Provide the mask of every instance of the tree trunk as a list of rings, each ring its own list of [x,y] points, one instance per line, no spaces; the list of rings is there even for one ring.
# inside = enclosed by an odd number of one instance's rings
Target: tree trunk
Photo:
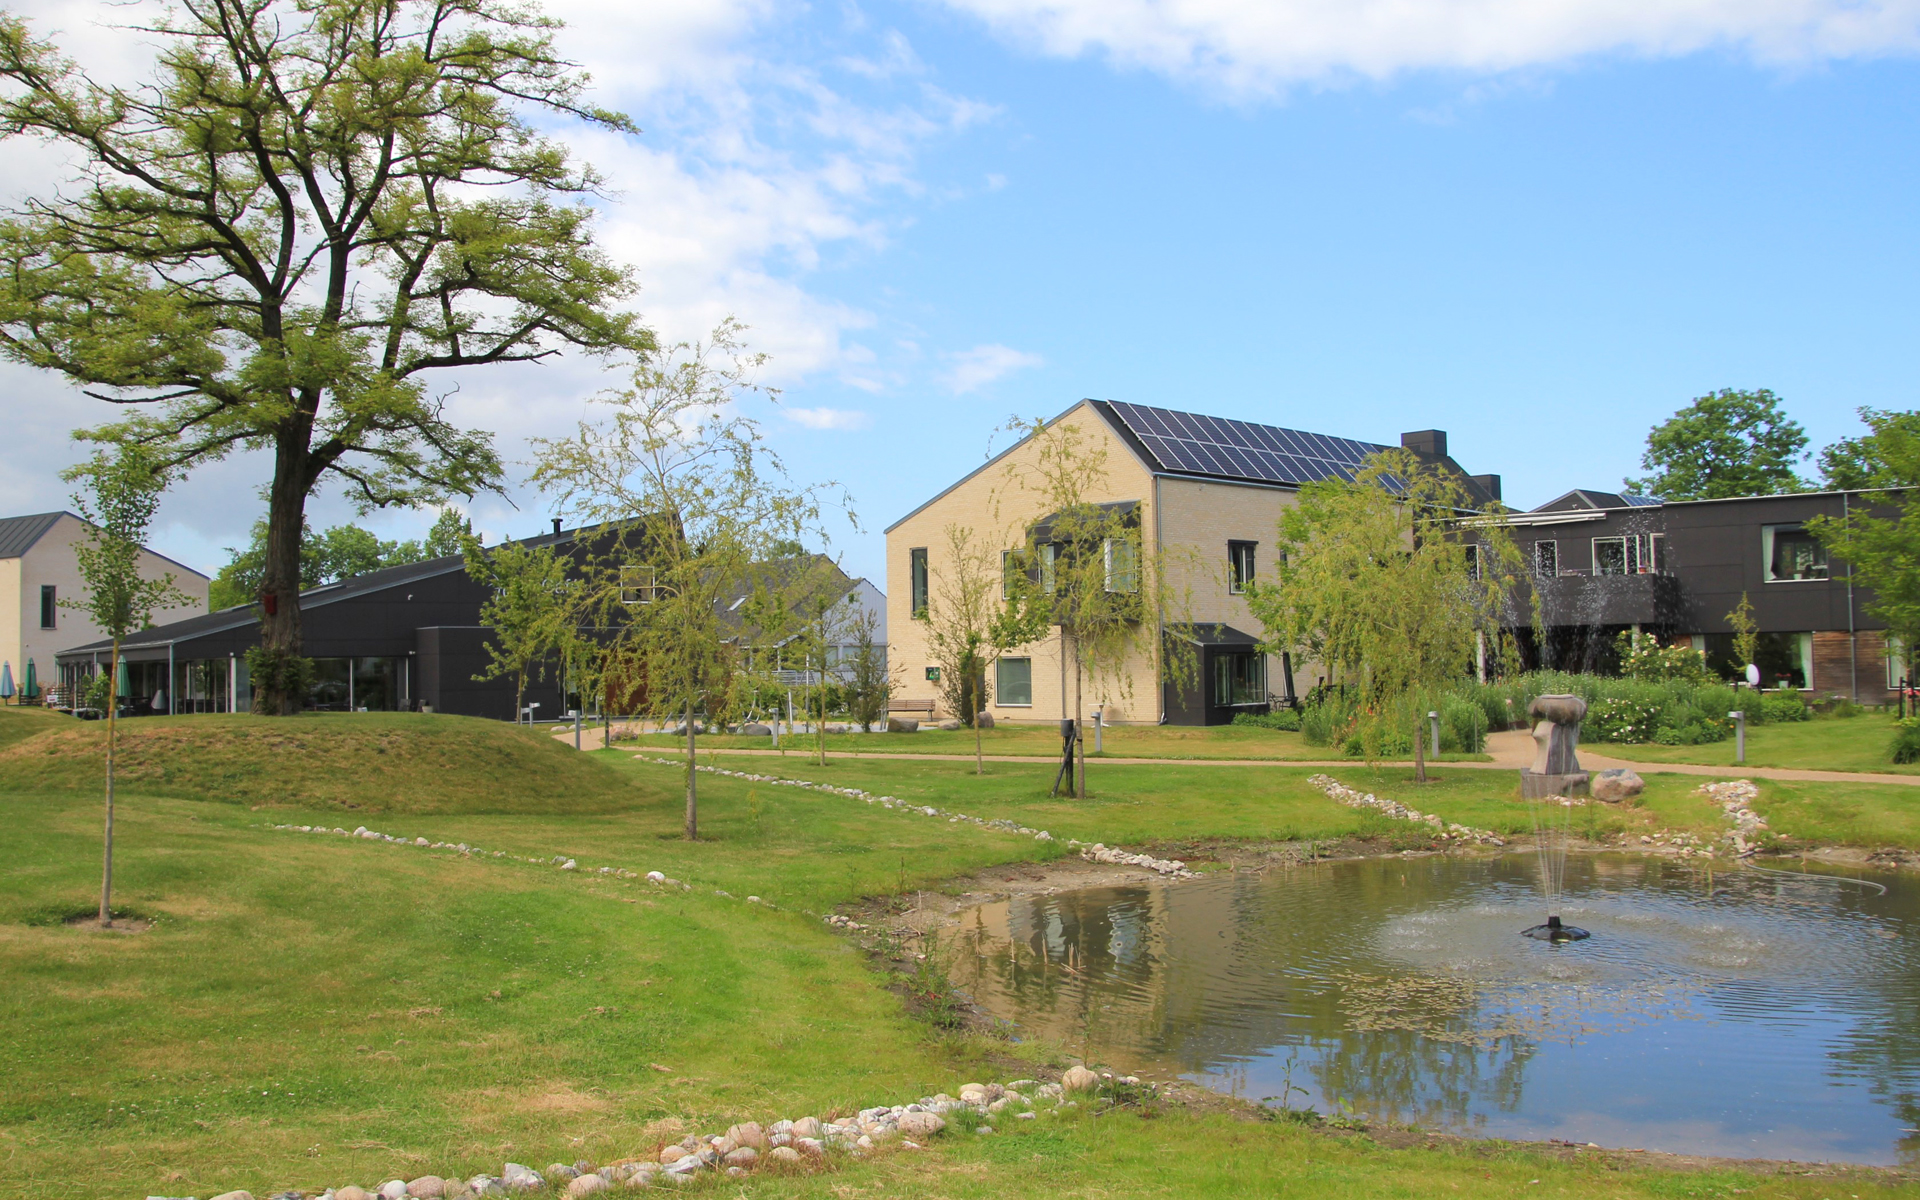
[[[302,541],[304,528],[304,507],[307,497],[305,436],[283,433],[276,458],[275,475],[269,491],[268,535],[260,598],[262,646],[280,668],[261,685],[255,683],[253,710],[257,715],[282,716],[298,713],[306,698],[286,685],[284,663],[302,653],[302,627],[300,606]]]
[[[108,707],[108,730],[106,754],[103,877],[98,919],[102,927],[110,927],[112,918],[110,904],[112,881],[114,817],[114,777],[118,704],[117,685],[120,654],[120,640],[116,637],[113,644],[109,668]],[[169,679],[167,687],[172,688],[173,680]]]
[[[982,746],[982,732],[979,720],[979,709],[985,706],[978,701],[983,692],[983,688],[976,692],[976,712],[972,714],[972,725],[975,733],[976,751],[976,776],[984,775],[983,751]]]
[[[1086,769],[1082,690],[1083,666],[1077,637],[1074,644],[1074,718],[1076,731],[1075,754],[1077,765],[1077,783],[1075,794],[1081,800],[1087,799]]]
[[[697,824],[696,747],[694,721],[694,707],[690,693],[685,706],[685,730],[687,742],[686,803],[684,835],[687,840],[697,840]]]
[[[1428,782],[1425,764],[1425,741],[1427,734],[1425,719],[1416,714],[1416,727],[1414,739],[1414,753],[1415,781],[1419,783]]]

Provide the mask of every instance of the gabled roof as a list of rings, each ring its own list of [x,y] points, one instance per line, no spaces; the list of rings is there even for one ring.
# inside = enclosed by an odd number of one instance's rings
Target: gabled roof
[[[1155,473],[1202,476],[1268,484],[1297,485],[1336,477],[1351,480],[1370,456],[1387,450],[1387,446],[1286,428],[1117,401],[1092,401],[1092,406],[1116,428]]]
[[[1620,493],[1576,488],[1551,501],[1530,510],[1535,513],[1619,509],[1660,506],[1663,502],[1659,499],[1632,493]]]
[[[0,558],[13,558],[22,556],[64,516],[69,515],[63,511],[4,518],[0,518]]]

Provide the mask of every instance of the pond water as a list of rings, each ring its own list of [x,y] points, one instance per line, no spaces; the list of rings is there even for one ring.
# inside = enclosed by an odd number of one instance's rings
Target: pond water
[[[1892,874],[1852,872],[1887,889],[1738,867],[1730,872],[1634,854],[1575,855],[1568,863],[1563,918],[1592,932],[1590,940],[1554,945],[1517,936],[1544,918],[1532,855],[1377,859],[1215,875],[1201,880],[1011,898],[968,910],[942,948],[957,983],[1017,1031],[1138,1070],[1161,1069],[1249,1099],[1487,1136],[1573,1141],[1701,1154],[1920,1165],[1920,886]]]

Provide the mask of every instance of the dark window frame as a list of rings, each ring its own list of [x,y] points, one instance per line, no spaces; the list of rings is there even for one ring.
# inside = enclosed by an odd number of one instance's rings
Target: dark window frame
[[[910,595],[911,615],[914,620],[926,620],[928,616],[930,575],[927,547],[909,549]]]
[[[1533,565],[1536,576],[1545,577],[1556,577],[1559,572],[1557,539],[1538,539],[1533,542]]]
[[[45,630],[58,628],[57,620],[58,610],[57,585],[47,584],[41,586],[41,603],[40,628]]]
[[[1228,590],[1230,594],[1244,594],[1248,584],[1253,581],[1257,567],[1257,542],[1240,540],[1229,540],[1227,544],[1228,558]]]

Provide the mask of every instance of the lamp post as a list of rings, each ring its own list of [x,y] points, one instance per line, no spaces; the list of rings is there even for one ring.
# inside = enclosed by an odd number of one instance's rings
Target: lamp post
[[[1431,736],[1431,756],[1437,760],[1441,752],[1441,742],[1439,716],[1437,710],[1430,710],[1427,715],[1429,720]]]
[[[1736,710],[1728,713],[1728,717],[1734,720],[1735,724],[1736,747],[1735,760],[1736,765],[1744,764],[1745,752],[1745,716],[1744,711]]]

